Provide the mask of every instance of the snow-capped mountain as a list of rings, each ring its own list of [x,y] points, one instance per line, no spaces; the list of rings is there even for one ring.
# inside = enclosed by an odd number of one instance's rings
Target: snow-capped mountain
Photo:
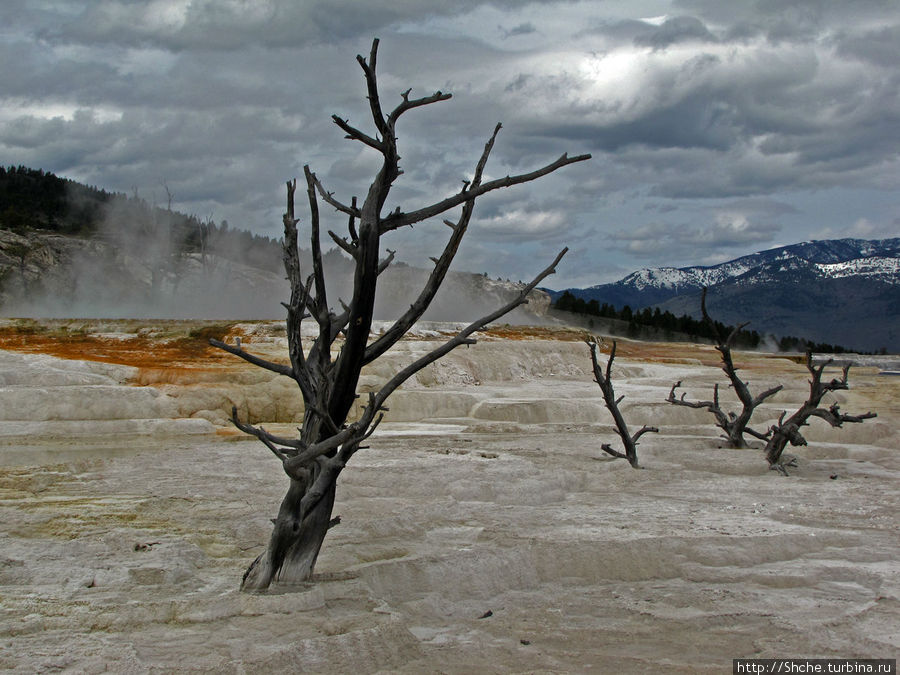
[[[759,252],[713,266],[669,267],[638,270],[617,282],[583,289],[568,289],[574,296],[620,307],[628,305],[635,309],[653,306],[679,314],[699,315],[699,292],[704,286],[709,287],[709,308],[714,317],[725,322],[751,321],[757,331],[779,335],[792,335],[869,350],[886,349],[900,352],[900,238],[879,240],[844,239],[806,242]],[[554,300],[563,292],[553,292]]]
[[[743,283],[757,283],[775,278],[782,274],[802,270],[821,278],[833,278],[860,275],[878,278],[895,284],[900,280],[900,238],[882,240],[849,239],[806,242],[759,252],[713,266],[645,268],[632,273],[616,283],[593,286],[583,291],[605,290],[609,286],[625,287],[637,291],[670,291],[674,295],[682,291],[717,285],[733,279],[741,279]]]
[[[900,283],[900,258],[872,257],[867,257],[839,263],[829,264],[816,264],[822,276],[836,278],[855,276],[865,276],[883,280],[887,279],[894,284]]]

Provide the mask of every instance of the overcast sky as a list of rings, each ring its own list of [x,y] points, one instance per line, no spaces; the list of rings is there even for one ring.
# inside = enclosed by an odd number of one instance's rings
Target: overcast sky
[[[896,0],[598,0],[587,2],[360,0],[2,0],[0,9],[0,163],[41,168],[83,182],[165,203],[164,182],[174,195],[174,209],[279,237],[285,182],[308,165],[338,197],[364,196],[378,161],[373,151],[345,138],[329,117],[335,112],[365,130],[372,130],[357,53],[368,54],[373,37],[380,37],[378,67],[383,106],[390,110],[408,87],[419,97],[440,90],[454,94],[452,100],[407,113],[398,126],[403,170],[387,207],[410,210],[458,191],[498,120],[504,125],[488,166],[488,178],[534,169],[563,154],[593,153],[591,161],[481,200],[455,268],[515,279],[530,279],[564,244],[572,250],[548,285],[557,289],[615,280],[642,266],[712,264],[755,251],[809,239],[900,236],[900,5]],[[386,240],[407,263],[425,266],[449,232],[437,219]],[[346,227],[343,215],[328,223],[333,230]]]

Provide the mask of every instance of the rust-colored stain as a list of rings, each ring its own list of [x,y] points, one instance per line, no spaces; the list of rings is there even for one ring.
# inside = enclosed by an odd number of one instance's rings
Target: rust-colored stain
[[[31,353],[41,353],[61,358],[94,361],[131,366],[140,369],[138,384],[189,381],[197,372],[248,367],[241,359],[210,346],[209,338],[223,339],[241,334],[238,322],[162,321],[121,320],[117,321],[38,320],[16,320],[0,326],[0,349]],[[644,342],[618,339],[617,355],[624,358],[663,363],[699,362],[706,366],[720,367],[722,357],[711,344]],[[590,333],[580,329],[550,326],[499,325],[477,332],[474,337],[487,340],[548,340],[562,342],[582,342]],[[741,368],[763,367],[764,354],[740,354]],[[609,353],[613,338],[606,337],[600,351]],[[434,336],[410,335],[407,340],[436,340]],[[446,331],[439,339],[449,339],[455,333]],[[245,343],[250,344],[253,336],[244,336]],[[101,329],[105,326],[114,328],[109,333]]]
[[[500,339],[523,340],[551,340],[571,342],[583,340],[587,333],[581,330],[566,328],[543,326],[507,325],[491,326],[479,333],[491,338]]]
[[[65,359],[95,361],[136,367],[145,370],[191,370],[219,368],[232,362],[235,358],[209,345],[209,337],[223,338],[232,326],[222,324],[191,327],[183,323],[169,325],[172,335],[123,333],[114,335],[90,332],[57,323],[22,321],[11,325],[0,326],[0,349],[29,353],[42,353]]]
[[[600,352],[608,354],[615,339],[617,343],[617,356],[653,362],[663,362],[678,363],[686,360],[699,361],[705,365],[715,366],[721,363],[721,355],[710,345],[702,345],[686,342],[646,342],[606,336],[602,342]],[[582,329],[565,327],[504,325],[491,327],[477,333],[489,339],[528,340],[551,340],[561,342],[583,342],[592,332]]]

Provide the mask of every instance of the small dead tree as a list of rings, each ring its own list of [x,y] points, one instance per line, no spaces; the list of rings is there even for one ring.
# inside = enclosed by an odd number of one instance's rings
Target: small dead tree
[[[830,392],[849,389],[848,378],[850,364],[843,365],[841,379],[834,378],[829,382],[823,382],[822,378],[825,368],[834,362],[831,358],[817,366],[814,366],[812,352],[806,352],[806,366],[811,376],[809,396],[799,409],[786,419],[786,411],[781,414],[777,424],[770,428],[765,449],[765,456],[771,468],[787,476],[787,467],[796,466],[796,458],[782,455],[789,442],[793,446],[806,446],[807,442],[800,432],[801,427],[808,424],[809,417],[817,417],[824,420],[833,427],[841,427],[845,423],[861,423],[866,419],[874,418],[878,414],[870,412],[860,415],[851,415],[840,412],[837,401],[828,407],[820,407],[823,398]]]
[[[611,371],[616,352],[617,342],[613,341],[605,371],[600,366],[597,354],[599,344],[596,338],[592,336],[585,340],[590,349],[593,373],[594,377],[600,388],[607,408],[613,417],[619,435],[625,448],[625,453],[614,450],[610,445],[605,443],[600,448],[613,457],[627,459],[633,468],[641,468],[638,463],[636,447],[641,436],[649,432],[659,432],[658,428],[645,425],[633,435],[630,434],[627,424],[618,406],[625,396],[616,397],[612,382]]]
[[[756,431],[748,426],[755,409],[766,400],[783,389],[783,384],[766,390],[754,397],[747,384],[738,375],[738,369],[734,364],[731,351],[738,334],[748,323],[738,324],[726,337],[708,314],[706,304],[707,288],[704,287],[701,297],[701,308],[703,320],[712,328],[716,337],[716,348],[722,356],[722,369],[728,377],[742,407],[739,413],[723,410],[719,398],[719,384],[714,385],[713,399],[705,401],[687,401],[683,392],[680,398],[676,398],[676,389],[682,385],[681,381],[676,382],[671,389],[666,400],[672,404],[710,411],[716,417],[716,425],[725,432],[725,439],[732,448],[747,448],[744,433],[764,441],[768,439],[768,435]]]
[[[231,419],[238,428],[257,437],[278,458],[290,482],[266,550],[250,565],[243,578],[243,590],[266,590],[273,582],[294,583],[309,580],[328,528],[338,520],[332,518],[337,477],[381,421],[388,397],[410,377],[457,347],[475,343],[472,334],[527,301],[527,296],[543,278],[553,273],[566,248],[509,303],[472,323],[439,347],[401,369],[376,392],[370,393],[358,419],[348,422],[362,368],[385,354],[422,316],[442,284],[471,219],[476,198],[488,192],[537,179],[567,165],[588,159],[591,155],[561,158],[533,172],[484,181],[483,172],[501,125],[497,125],[486,144],[472,176],[459,192],[425,207],[405,212],[399,208],[385,215],[382,211],[394,182],[401,174],[396,133],[397,122],[405,112],[449,99],[452,95],[440,92],[413,100],[406,91],[398,105],[388,115],[383,111],[376,76],[377,38],[367,59],[357,56],[364,75],[375,134],[366,133],[336,115],[331,119],[349,137],[379,152],[383,161],[361,205],[339,201],[306,166],[304,170],[309,207],[312,272],[307,276],[301,273],[294,199],[296,180],[287,183],[287,208],[284,218],[283,259],[291,290],[290,302],[286,305],[289,364],[270,362],[233,345],[214,340],[212,344],[251,363],[296,381],[306,409],[299,438],[280,437],[239,420],[235,410]],[[451,234],[424,287],[405,313],[380,335],[371,333],[378,276],[391,264],[394,252],[381,259],[381,239],[390,232],[440,215],[456,207],[462,207],[457,221],[444,220]],[[328,231],[330,238],[351,257],[354,268],[352,294],[347,305],[339,299],[342,311],[333,312],[327,293],[320,237],[319,198],[348,218],[348,238]],[[306,349],[301,339],[301,322],[310,317],[318,324],[318,335]]]

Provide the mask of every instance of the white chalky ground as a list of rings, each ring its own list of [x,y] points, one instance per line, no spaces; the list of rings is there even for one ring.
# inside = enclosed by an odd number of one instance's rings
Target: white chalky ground
[[[900,638],[900,536],[898,532],[900,381],[869,368],[851,369],[851,391],[841,393],[842,410],[879,412],[878,419],[836,430],[817,425],[808,432],[809,447],[793,449],[801,464],[788,479],[768,470],[760,451],[720,449],[711,415],[663,403],[671,383],[682,378],[691,398],[708,398],[721,375],[709,346],[685,360],[686,347],[655,346],[655,361],[619,357],[612,372],[630,424],[656,423],[662,433],[645,435],[638,449],[643,471],[603,455],[600,442],[617,443],[597,388],[590,380],[587,347],[576,341],[494,339],[458,352],[393,398],[390,418],[341,475],[335,513],[343,518],[326,539],[313,585],[265,596],[237,591],[245,567],[262,549],[287,482],[276,460],[257,440],[245,440],[224,426],[225,399],[278,420],[266,425],[288,434],[294,392],[279,381],[269,401],[262,401],[266,382],[246,367],[169,378],[127,367],[4,351],[0,357],[0,667],[15,672],[357,672],[724,672],[737,657],[895,657]],[[752,389],[783,381],[788,386],[760,416],[771,421],[805,396],[806,370],[790,360],[738,355],[748,363]],[[412,340],[391,357],[400,362],[429,343]],[[281,343],[257,338],[255,347],[276,356]],[[385,373],[373,371],[366,381],[374,385]]]

